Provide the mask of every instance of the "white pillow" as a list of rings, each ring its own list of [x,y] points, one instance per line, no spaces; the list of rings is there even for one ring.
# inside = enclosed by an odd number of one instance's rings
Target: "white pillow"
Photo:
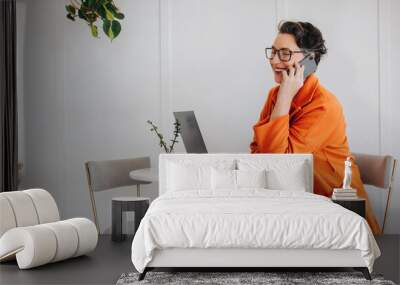
[[[269,160],[255,159],[250,160],[242,159],[238,160],[238,170],[266,170],[267,189],[280,190],[307,191],[308,187],[308,165],[305,160],[298,161],[300,160],[279,160],[273,161]]]
[[[235,190],[236,188],[236,170],[228,169],[217,169],[213,167],[211,170],[211,189],[213,190],[226,189]]]
[[[197,189],[210,189],[210,167],[205,166],[201,167],[192,165],[183,165],[170,162],[168,171],[169,173],[167,189],[171,191],[181,191]]]
[[[211,190],[226,190],[228,189],[233,190],[237,190],[243,188],[266,188],[266,170],[237,170],[223,169],[219,169],[211,168]]]
[[[284,169],[271,169],[267,170],[267,182],[268,180],[267,187],[268,189],[279,190],[300,191],[304,191],[303,192],[307,191],[307,180],[306,164],[304,163],[294,164],[292,167]]]
[[[234,169],[236,161],[232,160],[218,160],[214,161],[206,160],[196,160],[185,159],[181,160],[168,161],[166,166],[167,168],[166,191],[180,191],[197,189],[210,190],[211,188],[211,168],[220,169]]]
[[[266,188],[267,184],[267,180],[266,173],[265,169],[261,170],[236,170],[237,182],[237,187],[238,189],[243,188]]]

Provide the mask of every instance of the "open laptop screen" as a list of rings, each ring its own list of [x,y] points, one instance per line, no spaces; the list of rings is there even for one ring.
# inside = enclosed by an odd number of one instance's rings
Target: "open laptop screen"
[[[180,123],[180,127],[181,131],[180,133],[187,153],[207,153],[207,150],[195,116],[194,111],[183,111],[181,112],[175,112],[173,113],[176,120]]]

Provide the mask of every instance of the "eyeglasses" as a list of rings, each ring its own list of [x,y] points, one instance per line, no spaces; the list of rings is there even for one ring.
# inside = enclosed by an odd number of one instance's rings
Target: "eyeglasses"
[[[265,48],[265,54],[267,58],[267,59],[271,60],[276,56],[274,55],[278,54],[279,59],[284,62],[286,62],[290,61],[291,58],[293,53],[303,53],[307,52],[305,50],[297,51],[292,51],[286,48],[280,49],[278,50],[272,47],[270,48]]]

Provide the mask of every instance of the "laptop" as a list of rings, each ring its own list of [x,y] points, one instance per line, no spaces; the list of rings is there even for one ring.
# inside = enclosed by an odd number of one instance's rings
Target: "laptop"
[[[175,118],[180,124],[180,129],[181,129],[180,133],[187,153],[207,153],[206,145],[205,144],[198,124],[195,116],[194,111],[184,111],[180,112],[173,112]]]

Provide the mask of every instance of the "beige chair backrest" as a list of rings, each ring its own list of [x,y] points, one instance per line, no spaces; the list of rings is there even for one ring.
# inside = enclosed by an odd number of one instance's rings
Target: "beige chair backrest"
[[[140,184],[148,184],[152,182],[148,181],[134,180],[129,177],[129,173],[134,170],[150,168],[150,157],[140,157],[138,158],[134,158],[114,160],[96,161],[89,161],[85,163],[85,167],[93,213],[96,226],[99,232],[99,225],[97,217],[97,212],[94,195],[94,192],[100,191],[111,190],[114,188],[133,185],[137,185],[137,195],[140,196]]]
[[[101,191],[108,190],[119,187],[134,185],[145,184],[150,182],[144,181],[134,180],[129,177],[129,172],[134,170],[146,168],[150,168],[150,157],[141,157],[139,158],[135,158],[115,160],[95,161],[89,161],[85,163],[88,179],[89,184],[92,191]]]
[[[388,155],[384,156],[366,154],[358,153],[353,153],[356,162],[360,170],[361,177],[364,184],[371,185],[375,186],[380,188],[387,189],[391,186],[393,175],[393,171],[395,163],[395,159],[391,156]]]
[[[384,214],[384,219],[382,229],[383,233],[386,221],[387,210],[389,206],[391,193],[391,189],[393,184],[394,176],[396,168],[397,160],[392,157],[393,156],[387,155],[383,156],[367,154],[359,153],[353,153],[355,161],[359,168],[360,172],[361,178],[364,184],[371,185],[388,191],[386,206]]]

